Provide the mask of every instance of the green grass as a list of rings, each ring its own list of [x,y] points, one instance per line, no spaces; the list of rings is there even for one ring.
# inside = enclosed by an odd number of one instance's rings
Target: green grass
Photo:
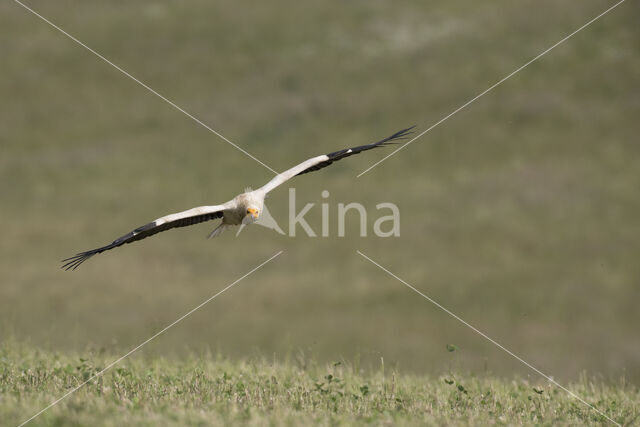
[[[321,202],[331,203],[330,236],[337,235],[337,203],[360,202],[373,213],[378,202],[395,202],[401,210],[401,235],[397,238],[357,237],[355,215],[347,221],[347,238],[284,237],[257,226],[206,241],[212,223],[172,231],[96,256],[75,272],[59,271],[60,259],[106,243],[159,216],[200,205],[225,202],[249,185],[257,187],[271,178],[271,173],[9,0],[0,3],[0,340],[12,335],[37,347],[73,352],[92,345],[120,355],[282,249],[284,254],[144,348],[144,357],[177,357],[218,348],[232,360],[302,349],[329,364],[338,354],[350,360],[359,354],[364,365],[375,366],[381,357],[400,373],[437,376],[448,369],[447,342],[460,346],[460,371],[526,377],[529,370],[356,254],[359,249],[541,370],[565,382],[577,381],[584,369],[610,383],[621,377],[640,385],[640,285],[640,102],[639,2],[628,1],[361,178],[355,176],[390,151],[373,150],[294,180],[299,204],[317,203],[307,220],[319,232]],[[281,0],[253,3],[169,0],[165,1],[27,0],[30,6],[279,171],[310,157],[376,140],[413,123],[423,130],[607,8],[612,0],[492,0],[300,2]],[[286,224],[288,195],[284,185],[265,202],[278,222]]]
[[[451,372],[438,376],[402,375],[382,364],[373,369],[362,369],[357,364],[342,361],[321,365],[300,355],[280,359],[276,357],[238,360],[204,354],[178,361],[161,358],[129,358],[35,419],[31,425],[59,426],[80,425],[120,426],[129,425],[297,425],[313,423],[321,425],[349,425],[355,423],[378,425],[443,425],[532,424],[555,425],[604,424],[606,419],[562,391],[535,378],[500,379],[489,374],[479,375]],[[118,356],[102,353],[65,354],[36,350],[23,346],[5,345],[0,348],[0,417],[3,425],[15,425],[27,419],[72,388],[88,379]],[[566,386],[622,425],[633,423],[640,414],[640,392],[637,387],[623,382],[608,385],[584,377]]]

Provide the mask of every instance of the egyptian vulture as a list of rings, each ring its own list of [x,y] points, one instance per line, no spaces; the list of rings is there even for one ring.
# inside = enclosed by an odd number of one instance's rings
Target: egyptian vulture
[[[364,151],[397,143],[411,134],[412,127],[397,132],[388,137],[373,143],[341,150],[311,158],[284,172],[278,174],[265,185],[259,189],[242,193],[226,203],[220,205],[196,207],[185,211],[164,216],[131,231],[107,245],[84,252],[63,260],[62,268],[66,270],[75,269],[92,256],[117,247],[143,239],[169,229],[188,226],[215,219],[222,218],[222,222],[210,233],[208,237],[214,237],[219,235],[228,228],[242,224],[248,225],[254,222],[259,218],[263,208],[265,196],[271,191],[293,177],[315,171],[326,167],[339,160]]]

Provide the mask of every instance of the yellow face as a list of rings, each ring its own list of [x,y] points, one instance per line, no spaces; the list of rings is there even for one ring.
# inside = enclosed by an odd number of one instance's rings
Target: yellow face
[[[250,215],[254,218],[253,219],[257,220],[259,216],[259,210],[257,209],[252,208],[248,208],[246,214],[246,215]]]

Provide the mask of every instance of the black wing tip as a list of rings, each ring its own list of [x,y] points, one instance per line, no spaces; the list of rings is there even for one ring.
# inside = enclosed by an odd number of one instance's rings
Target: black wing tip
[[[61,262],[64,263],[60,268],[66,271],[74,270],[81,265],[85,261],[93,256],[99,252],[96,251],[88,251],[82,252],[77,254],[73,256],[62,260]]]
[[[390,137],[390,139],[396,139],[405,137],[409,135],[413,134],[413,130],[416,128],[416,124],[407,128],[401,130],[397,132]]]
[[[398,131],[390,136],[377,143],[378,146],[381,146],[397,144],[399,141],[408,139],[410,135],[414,134],[413,130],[415,129],[416,125]]]

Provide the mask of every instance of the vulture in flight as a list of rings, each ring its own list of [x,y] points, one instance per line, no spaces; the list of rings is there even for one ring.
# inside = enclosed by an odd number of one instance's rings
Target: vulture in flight
[[[203,206],[164,216],[133,230],[105,246],[79,253],[62,261],[62,268],[66,270],[75,269],[88,259],[95,255],[114,248],[143,239],[169,229],[188,226],[211,220],[222,218],[221,223],[210,233],[209,237],[217,236],[230,227],[242,224],[251,224],[259,218],[263,208],[265,196],[274,189],[294,177],[324,168],[341,159],[372,149],[396,143],[411,134],[412,127],[401,130],[388,137],[376,142],[365,145],[344,149],[327,154],[311,158],[277,175],[261,188],[240,194],[233,199],[221,205]]]

